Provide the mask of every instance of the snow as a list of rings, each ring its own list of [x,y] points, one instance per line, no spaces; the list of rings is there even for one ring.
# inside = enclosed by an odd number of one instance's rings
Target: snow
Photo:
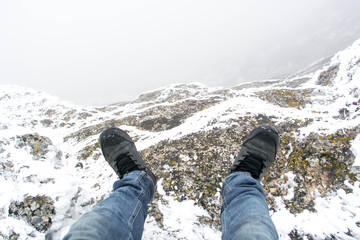
[[[154,220],[148,219],[145,224],[144,239],[221,239],[221,233],[213,229],[197,224],[197,220],[198,216],[210,216],[205,210],[198,206],[196,206],[194,200],[189,200],[180,202],[175,200],[170,196],[166,196],[165,192],[162,188],[161,181],[159,181],[157,186],[160,194],[164,196],[164,200],[168,202],[166,205],[162,204],[159,200],[160,211],[164,214],[164,228],[168,234],[163,235],[159,235],[153,236],[151,229],[157,228],[153,226]]]
[[[53,218],[52,230],[54,239],[59,239],[65,235],[71,225],[84,213],[92,209],[93,205],[111,192],[112,184],[117,178],[105,161],[88,159],[83,169],[75,168],[76,154],[82,148],[97,141],[97,136],[92,136],[85,142],[77,143],[72,141],[64,142],[62,138],[86,126],[100,124],[104,121],[115,118],[117,113],[121,113],[121,118],[145,111],[152,106],[144,107],[145,103],[133,103],[120,107],[110,106],[108,112],[103,112],[93,107],[75,105],[71,103],[62,101],[43,92],[21,87],[2,85],[0,89],[0,149],[4,150],[0,155],[1,164],[11,159],[13,166],[8,172],[0,173],[0,233],[7,235],[13,231],[21,235],[19,239],[45,239],[45,233],[40,233],[22,220],[7,216],[7,212],[10,202],[23,200],[25,195],[46,195],[54,199],[56,214]],[[245,116],[252,116],[266,112],[282,120],[289,118],[304,120],[308,118],[316,119],[313,123],[301,129],[299,137],[304,137],[313,132],[333,133],[340,129],[360,126],[360,117],[356,117],[355,105],[349,105],[350,117],[346,119],[334,118],[342,107],[357,100],[358,96],[349,93],[357,90],[360,82],[360,39],[350,47],[332,58],[330,65],[339,65],[339,71],[333,86],[319,86],[314,84],[322,69],[308,76],[312,79],[299,88],[311,88],[321,90],[326,94],[315,99],[303,109],[285,108],[266,102],[254,96],[255,91],[270,89],[272,87],[253,88],[239,91],[233,90],[234,96],[211,107],[195,113],[179,126],[166,131],[158,132],[143,131],[131,126],[119,126],[140,139],[136,143],[138,150],[143,150],[163,140],[170,139],[178,139],[192,133],[209,130],[215,127],[224,128],[229,120]],[[293,229],[311,234],[317,238],[323,239],[333,234],[342,239],[360,239],[360,182],[346,184],[353,191],[348,193],[341,189],[324,198],[317,197],[315,203],[315,212],[305,211],[296,215],[289,212],[280,198],[274,198],[278,207],[277,212],[272,212],[272,217],[279,233],[280,239],[289,239],[289,234]],[[164,216],[164,229],[160,228],[154,219],[149,216],[146,220],[143,239],[221,239],[221,232],[204,225],[197,224],[198,217],[210,215],[191,200],[178,201],[164,192],[161,179],[158,183],[158,191],[168,203],[159,202],[159,207]],[[16,136],[35,132],[50,137],[53,144],[44,159],[34,160],[28,150],[16,148]],[[93,115],[85,119],[70,119],[65,127],[45,128],[39,122],[45,118],[55,121],[65,118],[66,113],[73,111],[86,112]],[[294,196],[295,174],[289,171],[286,175],[288,180],[282,187],[289,190],[284,199],[290,199]],[[360,168],[360,134],[352,142],[351,149],[355,157],[353,168]],[[161,103],[161,99],[167,99],[178,85],[171,85],[152,103],[161,106],[169,106],[175,103]],[[197,89],[189,90],[199,99],[210,92],[215,92],[221,88],[207,88],[202,85]],[[59,149],[63,152],[60,165],[53,159]],[[40,180],[55,179],[47,184],[41,184]],[[48,110],[54,110],[54,115],[47,113]],[[353,236],[346,235],[349,231]],[[81,195],[77,194],[81,188]]]
[[[297,215],[290,214],[287,210],[283,209],[273,214],[272,218],[276,226],[281,239],[288,239],[288,233],[295,228],[300,232],[310,233],[317,238],[324,239],[332,234],[340,235],[340,239],[359,239],[360,235],[359,227],[357,226],[360,215],[360,201],[359,203],[360,195],[360,183],[356,181],[355,185],[347,184],[353,191],[353,193],[346,194],[344,190],[340,189],[331,196],[324,198],[316,198],[315,205],[316,212],[305,211]],[[345,234],[351,229],[352,237]]]

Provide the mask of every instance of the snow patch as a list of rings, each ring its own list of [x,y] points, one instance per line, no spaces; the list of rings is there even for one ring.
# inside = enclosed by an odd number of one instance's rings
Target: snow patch
[[[161,211],[164,217],[164,228],[167,232],[166,236],[162,235],[162,236],[157,235],[156,237],[149,235],[154,233],[149,231],[148,229],[156,229],[154,225],[154,221],[149,220],[145,225],[144,235],[143,238],[146,239],[207,239],[221,239],[221,232],[213,229],[208,226],[199,224],[197,220],[201,216],[205,216],[210,217],[206,210],[194,204],[196,203],[192,200],[177,201],[172,196],[167,196],[162,186],[162,180],[159,180],[157,186],[159,194],[163,195],[163,199],[168,203],[164,204],[160,201],[158,202],[160,211]],[[160,234],[161,230],[157,229]]]

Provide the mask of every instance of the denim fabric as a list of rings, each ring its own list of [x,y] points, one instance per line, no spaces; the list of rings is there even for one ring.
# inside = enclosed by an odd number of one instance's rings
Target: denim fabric
[[[154,184],[148,175],[148,174],[143,171],[134,171],[125,175],[123,179],[115,182],[113,188],[113,193],[107,198],[95,206],[93,210],[83,215],[77,222],[73,224],[68,233],[64,238],[65,240],[76,239],[102,239],[141,239],[143,231],[145,219],[148,211],[148,204],[151,200],[154,194]]]
[[[278,234],[269,214],[268,206],[266,202],[266,196],[259,181],[251,177],[250,173],[244,172],[232,172],[224,181],[222,191],[223,204],[221,212],[222,239],[226,240],[235,239],[257,239],[261,240],[272,239],[278,239]]]
[[[77,239],[141,239],[143,231],[145,219],[147,215],[148,205],[152,198],[154,193],[154,184],[148,175],[143,171],[133,171],[120,180],[114,183],[114,191],[108,198],[96,205],[92,211],[85,214],[71,227],[64,240]],[[276,229],[270,217],[266,201],[266,197],[260,182],[251,177],[250,173],[244,172],[234,172],[227,177],[224,181],[222,192],[223,202],[221,213],[221,222],[223,231],[222,235],[222,239],[278,239]]]

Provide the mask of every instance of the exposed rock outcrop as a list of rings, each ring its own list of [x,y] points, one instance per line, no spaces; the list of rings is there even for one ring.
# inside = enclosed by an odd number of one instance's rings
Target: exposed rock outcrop
[[[55,213],[54,202],[50,197],[46,196],[28,196],[21,202],[12,202],[9,207],[8,211],[10,216],[23,218],[24,219],[37,230],[41,232],[45,232],[51,227],[52,221],[52,217]]]

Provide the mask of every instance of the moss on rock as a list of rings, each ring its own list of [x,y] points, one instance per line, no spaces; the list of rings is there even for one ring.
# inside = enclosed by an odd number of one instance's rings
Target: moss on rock
[[[297,90],[281,89],[278,89],[274,90],[270,90],[258,92],[256,95],[261,99],[282,107],[290,107],[300,109],[305,107],[305,105],[311,102],[310,99],[312,91],[311,89]]]

